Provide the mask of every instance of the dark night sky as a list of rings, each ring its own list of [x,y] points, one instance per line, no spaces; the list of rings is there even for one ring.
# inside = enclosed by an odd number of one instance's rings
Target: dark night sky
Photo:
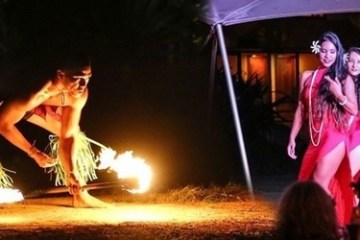
[[[168,1],[150,1],[154,5],[143,5],[144,1],[118,1],[102,0],[92,1],[70,0],[43,1],[37,0],[9,0],[5,5],[4,11],[7,25],[12,32],[8,34],[7,47],[12,51],[2,58],[1,91],[17,89],[28,81],[37,81],[37,76],[56,55],[56,51],[67,45],[75,45],[87,48],[93,57],[93,76],[90,83],[90,98],[83,112],[81,123],[82,130],[91,138],[113,148],[120,153],[127,150],[133,150],[135,155],[145,158],[154,169],[156,187],[160,187],[197,183],[224,182],[241,178],[240,162],[236,147],[233,142],[233,136],[221,131],[215,138],[209,136],[207,105],[209,61],[208,55],[191,44],[191,33],[198,27],[193,25],[192,14],[177,5],[163,4]],[[33,188],[49,184],[47,175],[22,153],[1,138],[2,157],[4,166],[19,172],[12,178],[24,188]],[[38,148],[45,147],[47,142],[47,133],[26,123],[19,125],[29,139],[37,139]]]

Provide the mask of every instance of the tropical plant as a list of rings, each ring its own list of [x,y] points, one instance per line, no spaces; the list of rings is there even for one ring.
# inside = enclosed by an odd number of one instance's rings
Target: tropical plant
[[[289,128],[278,122],[279,118],[283,118],[282,113],[277,110],[285,104],[293,104],[294,100],[285,94],[281,93],[274,93],[279,95],[275,101],[271,102],[269,85],[264,79],[257,74],[251,74],[247,80],[235,73],[232,78],[243,136],[249,159],[251,159],[250,163],[252,171],[258,174],[282,174],[292,172],[297,170],[297,164],[293,161],[287,161],[285,151],[286,143],[289,132]],[[223,71],[219,70],[216,75],[217,85],[217,106],[215,110],[222,125],[222,131],[233,138],[233,144],[235,140],[234,133],[233,114],[230,107],[229,96],[225,84],[225,79]],[[280,135],[277,131],[281,131]]]
[[[269,85],[264,78],[255,73],[249,76],[246,80],[238,74],[232,75],[232,80],[234,88],[239,115],[242,127],[244,131],[245,135],[259,137],[268,137],[271,133],[271,128],[277,121],[281,121],[285,122],[290,120],[284,117],[281,112],[277,110],[284,104],[294,104],[296,100],[284,93],[278,92],[271,92]],[[223,71],[219,70],[216,75],[218,80],[223,88],[225,88],[225,81]],[[224,103],[229,105],[227,92],[224,92],[223,96],[222,96]],[[224,113],[230,117],[231,113],[230,108],[224,107]],[[271,101],[271,94],[278,95],[275,101]]]
[[[191,53],[193,48],[202,43],[202,39],[205,35],[201,28],[197,14],[199,6],[196,1],[178,0],[169,1],[165,0],[140,0],[136,1],[127,1],[122,4],[123,11],[121,24],[117,26],[121,35],[122,46],[130,55],[129,57],[137,61],[142,58],[154,59],[154,57],[166,58],[170,59],[179,58],[187,54]]]

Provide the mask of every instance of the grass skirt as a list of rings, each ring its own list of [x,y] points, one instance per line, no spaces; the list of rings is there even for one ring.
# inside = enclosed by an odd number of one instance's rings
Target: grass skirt
[[[11,171],[9,170],[8,170],[2,167],[1,162],[0,165],[0,188],[12,188],[13,186],[13,181],[10,176],[7,175],[5,171]]]
[[[77,147],[75,155],[75,159],[73,159],[74,164],[73,169],[74,174],[81,184],[86,184],[86,182],[91,181],[97,179],[96,171],[97,167],[96,163],[98,161],[85,134],[81,132],[75,137],[75,141],[77,141],[76,146]],[[50,135],[49,138],[50,142],[48,148],[49,156],[57,160],[58,163],[53,167],[51,167],[49,172],[53,172],[55,175],[55,186],[66,185],[67,181],[67,174],[66,174],[61,161],[59,153],[59,138],[54,135]]]

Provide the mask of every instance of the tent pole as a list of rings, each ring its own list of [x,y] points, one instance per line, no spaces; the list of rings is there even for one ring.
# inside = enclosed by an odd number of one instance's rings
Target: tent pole
[[[243,167],[248,189],[253,198],[253,188],[249,169],[248,164],[246,152],[241,128],[236,99],[233,86],[228,59],[227,55],[228,56],[225,44],[223,32],[221,24],[216,24],[216,29],[218,40],[219,45],[221,53],[223,66],[227,84],[233,116],[237,135],[238,142],[240,150]]]
[[[215,81],[215,75],[216,61],[217,45],[218,45],[216,37],[213,37],[212,47],[211,60],[210,70],[209,81],[209,96],[208,100],[209,102],[208,115],[209,117],[212,113],[214,89]]]

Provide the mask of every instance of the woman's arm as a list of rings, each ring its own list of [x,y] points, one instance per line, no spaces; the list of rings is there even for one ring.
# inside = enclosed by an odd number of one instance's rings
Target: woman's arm
[[[336,99],[341,106],[352,115],[356,115],[358,111],[357,100],[356,101],[355,88],[355,84],[350,75],[349,74],[341,85],[340,81],[336,78],[337,79],[332,79],[328,76],[323,77],[329,82],[329,90],[330,92]]]
[[[358,105],[357,98],[355,90],[355,84],[353,78],[349,75],[348,75],[345,80],[343,86],[344,96],[346,97],[340,96],[338,96],[337,99],[339,99],[340,103],[344,103],[342,105],[346,111],[353,115],[357,115],[358,113]]]
[[[291,129],[288,146],[287,147],[288,156],[292,158],[292,159],[296,159],[297,157],[295,153],[296,142],[295,141],[297,136],[299,132],[302,127],[304,116],[304,105],[301,99],[301,95],[304,87],[305,81],[311,77],[312,71],[305,71],[300,78],[299,91],[299,98],[297,107],[294,116],[293,124]]]

